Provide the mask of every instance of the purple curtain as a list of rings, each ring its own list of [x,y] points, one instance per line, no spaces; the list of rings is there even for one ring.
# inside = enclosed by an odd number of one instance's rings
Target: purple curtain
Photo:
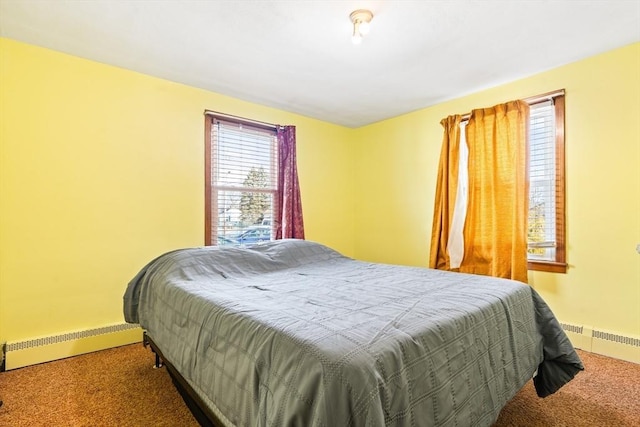
[[[277,126],[278,160],[279,167],[278,176],[278,187],[276,196],[275,219],[275,239],[291,238],[304,239],[304,230],[299,182],[297,173],[296,156],[296,149],[295,126]]]

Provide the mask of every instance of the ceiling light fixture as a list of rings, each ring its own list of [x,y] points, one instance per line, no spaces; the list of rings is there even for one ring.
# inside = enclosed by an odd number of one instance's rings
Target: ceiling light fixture
[[[363,9],[359,9],[352,12],[350,15],[351,22],[353,23],[353,29],[352,42],[355,44],[360,44],[364,35],[368,34],[371,21],[373,17],[373,13],[371,11]]]

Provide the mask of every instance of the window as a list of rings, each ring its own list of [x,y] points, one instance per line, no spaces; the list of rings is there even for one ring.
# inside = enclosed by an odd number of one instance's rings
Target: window
[[[565,238],[564,131],[564,91],[538,97],[544,101],[530,101],[529,156],[529,185],[528,250],[528,270],[558,272],[566,273]]]
[[[227,245],[252,243],[273,239],[271,223],[277,189],[277,144],[275,127],[255,122],[221,115],[205,114],[206,151],[205,245]]]

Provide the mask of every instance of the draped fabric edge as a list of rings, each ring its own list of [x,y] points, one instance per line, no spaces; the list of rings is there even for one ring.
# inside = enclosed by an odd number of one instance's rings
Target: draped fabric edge
[[[455,201],[457,186],[458,163],[457,156],[450,156],[458,150],[460,139],[460,124],[462,120],[462,115],[451,115],[441,120],[444,131],[438,171],[431,238],[429,268],[450,270],[450,264],[446,246],[449,234],[449,228],[452,212],[452,204],[451,200]],[[455,185],[450,184],[450,177],[455,177]]]
[[[278,157],[278,183],[274,210],[275,214],[274,220],[275,232],[275,239],[295,238],[300,239],[304,239],[304,227],[302,211],[302,206],[297,168],[296,149],[296,130],[295,126],[277,126],[276,130],[276,134]]]

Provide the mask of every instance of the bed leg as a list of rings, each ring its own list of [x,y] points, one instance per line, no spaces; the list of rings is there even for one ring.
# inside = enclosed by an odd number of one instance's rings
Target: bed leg
[[[163,366],[163,362],[158,354],[159,353],[154,352],[155,356],[155,361],[154,368],[160,368]]]
[[[146,331],[143,331],[143,339],[142,343],[145,348],[148,346],[150,347],[152,352],[154,353],[155,357],[154,369],[163,367],[163,362],[159,354],[151,343],[147,336]]]

